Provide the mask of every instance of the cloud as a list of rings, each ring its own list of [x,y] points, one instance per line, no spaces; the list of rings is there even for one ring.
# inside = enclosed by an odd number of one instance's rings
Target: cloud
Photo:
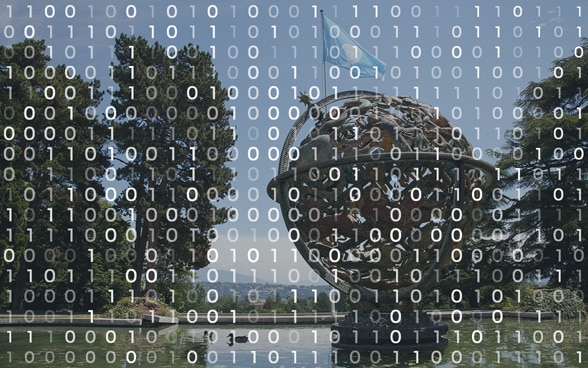
[[[551,23],[561,23],[565,20],[559,15],[550,18],[548,22]],[[554,8],[550,9],[549,9],[546,11],[548,15],[560,14],[560,12],[558,9]]]

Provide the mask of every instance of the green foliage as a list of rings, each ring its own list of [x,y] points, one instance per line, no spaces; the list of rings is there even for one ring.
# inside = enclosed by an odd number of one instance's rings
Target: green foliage
[[[268,296],[264,300],[258,299],[253,295],[249,298],[242,298],[237,295],[231,296],[222,296],[214,303],[208,303],[205,298],[206,292],[200,285],[196,285],[197,300],[193,300],[189,303],[176,300],[172,305],[178,312],[185,313],[192,309],[200,313],[205,313],[213,309],[225,313],[229,313],[232,309],[237,313],[246,314],[255,310],[259,313],[266,314],[274,313],[291,314],[293,309],[300,313],[326,313],[331,312],[331,303],[328,295],[324,292],[317,293],[316,302],[313,296],[295,298],[291,295],[283,299],[277,291],[274,296]],[[347,297],[342,297],[340,301],[337,305],[337,310],[348,310]],[[178,308],[179,305],[184,305],[183,309]]]
[[[15,261],[0,265],[0,281],[11,289],[12,300],[8,300],[4,292],[0,298],[0,306],[14,310],[31,309],[46,309],[101,310],[110,298],[109,289],[120,295],[122,289],[113,279],[121,280],[119,262],[106,262],[99,256],[92,262],[90,251],[103,255],[106,248],[112,248],[117,252],[127,245],[124,241],[111,244],[104,240],[105,229],[114,228],[122,235],[126,226],[118,220],[107,223],[104,219],[105,208],[99,198],[103,197],[104,189],[100,181],[108,162],[102,149],[106,141],[106,126],[90,113],[100,104],[102,94],[99,81],[85,81],[78,75],[72,75],[65,65],[51,65],[44,41],[29,39],[8,47],[0,45],[0,99],[4,113],[0,118],[0,128],[4,131],[8,126],[14,133],[14,138],[2,140],[0,147],[6,153],[15,152],[1,157],[0,167],[14,173],[12,180],[0,183],[1,204],[7,210],[0,215],[0,231],[10,235],[0,241],[0,250],[13,249]],[[24,258],[25,250],[28,255],[28,262]]]
[[[195,282],[195,276],[188,274],[173,274],[161,270],[158,274],[158,280],[155,287],[160,293],[160,299],[164,300],[169,305],[175,309],[179,313],[186,313],[190,310],[201,311],[205,311],[209,309],[206,299],[206,293],[203,287]]]
[[[519,307],[510,309],[511,310],[518,310],[528,312],[535,312],[539,310],[543,312],[553,312],[557,318],[561,313],[561,318],[566,319],[570,319],[585,318],[586,314],[586,306],[577,293],[569,289],[539,289],[527,288],[522,290],[521,297],[521,302]],[[502,309],[508,310],[506,307]]]
[[[324,292],[320,292],[317,296],[316,310],[319,312],[329,312],[331,309],[331,302],[328,295]]]
[[[151,268],[166,272],[202,267],[208,264],[207,252],[210,247],[209,232],[213,227],[226,221],[227,208],[219,207],[215,198],[209,199],[204,193],[216,193],[218,201],[225,197],[235,174],[225,164],[229,158],[229,152],[236,138],[229,124],[229,113],[223,105],[228,98],[226,89],[222,87],[213,68],[211,56],[192,44],[179,49],[175,58],[168,57],[166,49],[157,42],[151,45],[142,37],[129,37],[123,34],[115,40],[114,52],[117,62],[113,66],[113,78],[119,88],[113,92],[112,105],[118,114],[111,122],[115,125],[114,140],[120,156],[115,157],[122,166],[117,172],[120,178],[137,191],[136,199],[129,200],[121,194],[117,201],[118,208],[124,213],[133,217],[137,238],[134,245],[138,255],[132,267],[139,276]],[[146,262],[145,253],[151,249],[157,251],[157,262]],[[141,279],[132,284],[135,295],[141,295]],[[125,159],[128,148],[138,153],[133,160]],[[157,219],[153,221],[147,220],[147,211],[156,211]],[[178,216],[170,221],[167,210],[172,206]],[[147,290],[156,287],[148,282]]]
[[[16,138],[1,140],[0,149],[6,153],[0,160],[1,167],[14,178],[0,183],[0,205],[7,210],[0,213],[0,230],[10,236],[0,238],[0,252],[13,252],[15,260],[0,263],[0,285],[10,285],[11,293],[0,292],[0,306],[13,309],[93,310],[99,313],[128,292],[125,274],[132,267],[137,275],[133,288],[135,297],[140,295],[142,283],[150,290],[156,287],[147,276],[156,271],[159,295],[169,296],[170,290],[177,291],[177,307],[181,310],[202,307],[203,298],[193,298],[194,286],[186,281],[184,269],[206,266],[210,229],[226,220],[227,211],[202,194],[213,187],[220,200],[226,196],[235,173],[224,165],[229,159],[228,153],[236,138],[229,124],[229,113],[224,106],[228,94],[218,80],[209,54],[200,51],[197,46],[189,45],[180,50],[176,58],[169,58],[160,44],[149,45],[145,39],[122,35],[116,40],[115,51],[118,64],[113,66],[113,76],[120,89],[114,91],[112,105],[118,112],[114,118],[101,121],[92,115],[103,96],[99,81],[83,81],[79,75],[71,75],[64,65],[50,66],[44,41],[28,40],[8,47],[0,46],[0,109],[5,112],[0,118],[0,129],[9,127]],[[118,178],[137,191],[136,199],[128,199],[122,190],[115,207],[103,201],[105,189],[100,181],[109,163],[106,144],[114,144],[119,153],[137,152],[136,160],[121,160],[124,154],[115,156],[123,165],[117,168]],[[135,226],[137,240],[131,245],[125,238],[130,226]],[[156,261],[145,262],[147,247],[157,251]],[[157,221],[146,220],[146,209],[157,210]],[[169,219],[167,210],[171,207],[177,210],[178,219]],[[24,251],[34,254],[34,260],[24,261]],[[34,135],[34,139],[24,139],[24,131]],[[117,241],[108,240],[115,232]]]
[[[439,285],[440,302],[436,304],[432,303],[432,295],[428,295],[427,302],[424,308],[431,309],[435,308],[448,309],[479,309],[530,312],[535,312],[539,310],[543,312],[553,312],[557,318],[561,313],[561,318],[568,319],[578,318],[580,314],[584,319],[586,312],[586,306],[576,292],[566,288],[558,289],[544,289],[528,283],[516,283],[512,282],[499,284],[486,283],[482,286],[477,285],[477,292],[457,283],[455,276],[444,278]],[[452,303],[450,298],[451,292],[459,288],[464,298],[458,306]]]
[[[501,245],[506,252],[519,247],[526,257],[523,262],[512,262],[512,267],[522,268],[527,274],[535,274],[539,271],[548,278],[551,286],[579,289],[588,297],[588,273],[579,271],[588,267],[588,257],[583,257],[586,250],[586,235],[581,232],[588,227],[588,218],[583,211],[588,203],[588,162],[585,158],[588,154],[588,114],[580,111],[586,110],[588,99],[588,77],[577,69],[588,70],[588,58],[571,56],[555,61],[553,65],[554,75],[539,82],[533,82],[522,92],[517,104],[522,110],[523,118],[515,123],[515,127],[506,138],[506,143],[500,152],[493,152],[498,159],[496,166],[502,171],[501,183],[503,191],[509,195],[502,213],[509,237]],[[588,54],[588,39],[584,39],[581,46]]]
[[[275,311],[278,313],[291,313],[293,309],[300,313],[310,313],[314,312],[323,313],[331,312],[331,302],[327,293],[321,292],[316,295],[316,303],[314,297],[298,298],[294,301],[294,296],[288,296],[286,299],[282,299],[278,291],[274,297],[267,297],[260,311],[261,312],[269,313]],[[342,296],[341,300],[337,303],[336,303],[339,310],[348,310],[347,298]]]
[[[0,186],[0,208],[3,209],[0,213],[0,233],[5,234],[11,232],[12,238],[2,236],[0,239],[0,266],[0,285],[8,285],[11,280],[12,275],[17,274],[20,268],[20,261],[27,244],[27,240],[25,234],[26,221],[24,215],[27,206],[26,201],[22,197],[14,195],[14,193],[21,193],[24,189],[24,183],[20,180]],[[9,295],[6,293],[0,293],[0,306],[5,306],[10,304]]]
[[[151,315],[152,311],[154,315],[161,316],[172,316],[172,312],[170,307],[160,301],[145,297],[135,298],[133,299],[126,297],[119,300],[113,308],[109,310],[110,311],[103,316],[108,317],[130,319],[139,319],[144,315]]]
[[[588,59],[572,56],[555,61],[553,65],[554,75],[539,82],[532,82],[523,90],[517,102],[523,116],[505,136],[506,144],[500,151],[490,151],[497,159],[496,165],[500,173],[498,184],[502,194],[501,200],[484,202],[483,211],[484,215],[478,225],[479,236],[469,240],[463,250],[462,262],[450,264],[436,289],[425,297],[424,307],[471,308],[498,308],[518,310],[522,307],[517,293],[529,289],[522,282],[542,281],[547,277],[550,286],[577,289],[588,298],[588,275],[580,269],[588,267],[588,260],[585,256],[586,235],[581,232],[587,227],[587,218],[583,210],[588,202],[587,194],[588,150],[588,113],[579,114],[580,109],[586,110],[588,101],[588,80],[585,73],[578,75],[578,67],[588,71]],[[462,301],[457,305],[451,302],[451,292],[462,294]],[[503,301],[497,304],[492,296],[497,297],[497,290],[503,293]],[[588,54],[588,40],[584,39],[581,46]],[[494,219],[495,214],[500,214],[500,222]]]
[[[569,319],[575,319],[579,318],[584,319],[586,316],[586,306],[582,300],[575,291],[566,288],[560,289],[556,289],[538,288],[528,284],[524,285],[520,285],[516,293],[510,292],[505,294],[504,302],[491,304],[489,308],[509,311],[532,312],[542,311],[540,312],[553,312],[556,318]]]

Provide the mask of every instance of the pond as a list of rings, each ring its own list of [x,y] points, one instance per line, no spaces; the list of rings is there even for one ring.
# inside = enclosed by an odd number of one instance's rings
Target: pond
[[[419,367],[588,367],[588,323],[578,320],[566,322],[506,319],[499,323],[484,319],[449,323],[448,344],[439,350],[393,352],[365,351],[348,351],[332,348],[330,325],[175,325],[157,328],[57,327],[0,327],[0,364],[15,367],[49,366],[68,367],[90,366],[105,367],[131,367],[136,366],[159,367],[372,367],[380,366]],[[229,332],[239,336],[247,336],[247,342],[235,342],[230,346]],[[211,339],[204,336],[205,329],[212,332]]]

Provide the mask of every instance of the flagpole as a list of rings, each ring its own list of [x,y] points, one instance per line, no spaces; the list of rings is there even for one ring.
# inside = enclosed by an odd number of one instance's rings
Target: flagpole
[[[324,19],[324,10],[320,10],[321,15],[322,31],[322,42],[323,48],[322,46],[323,64],[323,72],[324,92],[324,97],[328,96],[327,95],[327,85],[326,68],[326,64],[324,52],[325,46],[325,40]]]

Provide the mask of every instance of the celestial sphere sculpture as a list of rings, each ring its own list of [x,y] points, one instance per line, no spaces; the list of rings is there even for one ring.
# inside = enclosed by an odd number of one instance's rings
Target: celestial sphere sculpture
[[[405,96],[394,97],[367,91],[345,91],[313,103],[302,95],[308,107],[291,128],[282,149],[278,175],[268,184],[268,194],[279,203],[291,239],[306,262],[325,280],[340,291],[348,294],[353,305],[365,301],[377,304],[379,290],[395,290],[398,301],[418,299],[435,284],[440,272],[448,265],[452,251],[459,248],[469,238],[482,213],[479,207],[495,181],[495,168],[479,158],[480,154],[463,135],[460,129],[451,125],[438,109]],[[341,105],[325,108],[339,100],[345,100]],[[298,137],[304,127],[308,132],[304,138]],[[312,127],[305,126],[307,122],[315,122]]]

